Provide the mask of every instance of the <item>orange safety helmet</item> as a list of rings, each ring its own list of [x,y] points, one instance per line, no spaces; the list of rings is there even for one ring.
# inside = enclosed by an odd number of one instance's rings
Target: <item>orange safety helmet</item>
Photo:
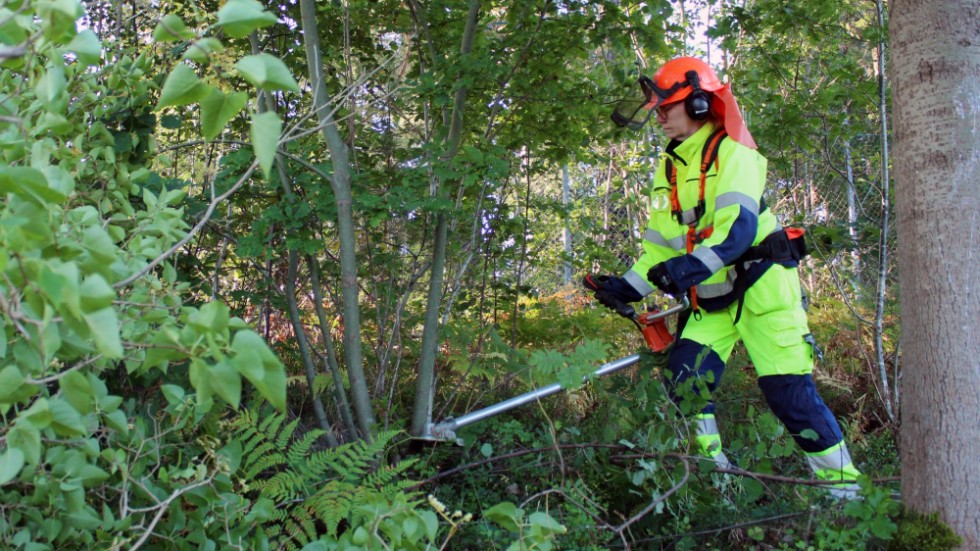
[[[660,105],[684,101],[686,114],[693,120],[704,120],[713,114],[734,140],[752,148],[756,145],[741,117],[736,101],[727,84],[722,84],[714,70],[702,60],[691,57],[678,57],[667,62],[657,71],[652,79],[641,75],[639,82],[643,97],[619,102],[611,119],[619,126],[637,130],[645,124]]]
[[[702,120],[708,117],[711,104],[711,96],[705,92],[713,92],[722,88],[723,86],[713,69],[700,59],[689,57],[678,57],[664,64],[655,74],[652,80],[641,76],[640,83],[648,99],[648,104],[644,107],[653,110],[660,106],[685,100],[685,108],[689,116],[695,120]]]

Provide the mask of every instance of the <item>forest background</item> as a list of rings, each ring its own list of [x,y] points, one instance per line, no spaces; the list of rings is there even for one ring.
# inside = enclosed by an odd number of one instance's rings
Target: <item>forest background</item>
[[[960,542],[935,514],[900,507],[898,435],[902,369],[891,158],[888,14],[884,1],[552,1],[165,1],[0,0],[0,258],[0,298],[5,336],[0,343],[0,547],[14,549],[608,549],[950,549]],[[582,385],[581,378],[603,363],[643,349],[633,325],[596,305],[577,283],[585,272],[622,273],[637,252],[647,210],[646,192],[664,143],[652,125],[639,133],[615,130],[608,115],[642,75],[678,54],[704,57],[731,85],[769,165],[767,202],[786,224],[806,227],[811,254],[802,267],[813,331],[824,354],[814,378],[842,424],[863,477],[860,501],[833,503],[810,477],[792,439],[765,407],[745,350],[735,350],[718,400],[726,451],[750,476],[711,472],[687,446],[691,429],[673,410],[659,382],[658,356],[645,354],[639,367]],[[428,425],[557,380],[574,390],[458,431],[459,442],[426,443]]]

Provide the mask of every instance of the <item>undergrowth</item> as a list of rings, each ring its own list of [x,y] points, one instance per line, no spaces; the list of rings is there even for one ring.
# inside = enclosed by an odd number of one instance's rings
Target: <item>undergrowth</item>
[[[711,472],[711,465],[699,460],[689,445],[691,429],[665,395],[656,358],[648,357],[638,366],[458,431],[463,446],[440,445],[428,450],[419,467],[426,477],[452,468],[457,471],[431,484],[435,494],[450,506],[475,513],[475,520],[460,530],[453,542],[462,549],[503,549],[501,527],[481,519],[480,513],[502,501],[513,501],[525,509],[545,511],[569,530],[555,539],[563,549],[784,549],[817,550],[886,549],[900,531],[898,505],[890,485],[872,483],[870,479],[893,476],[899,471],[894,435],[886,424],[870,422],[864,417],[878,413],[873,408],[855,409],[854,394],[868,389],[848,387],[864,373],[855,362],[837,368],[827,365],[842,358],[860,358],[860,352],[835,347],[819,368],[818,384],[846,432],[857,465],[864,473],[860,500],[834,503],[822,489],[798,483],[811,477],[800,450],[766,406],[747,355],[738,348],[730,361],[716,396],[719,423],[728,456],[755,477]],[[585,350],[606,349],[605,362],[640,350],[643,341],[628,322],[597,308],[564,309],[561,304],[543,303],[532,306],[537,320],[521,327],[519,340],[527,347],[554,351],[551,364],[579,375],[575,360]],[[529,388],[521,385],[486,393],[479,407],[506,399]],[[811,328],[844,343],[840,326]]]

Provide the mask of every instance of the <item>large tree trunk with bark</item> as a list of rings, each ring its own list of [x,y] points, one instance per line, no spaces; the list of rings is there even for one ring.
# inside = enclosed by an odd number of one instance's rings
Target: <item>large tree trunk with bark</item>
[[[896,0],[891,8],[891,62],[894,105],[896,197],[898,219],[903,343],[905,347],[901,417],[902,494],[905,505],[920,512],[940,511],[942,517],[963,539],[963,549],[980,549],[980,492],[976,491],[980,473],[980,328],[980,286],[978,276],[980,253],[980,30],[980,4],[975,0]]]

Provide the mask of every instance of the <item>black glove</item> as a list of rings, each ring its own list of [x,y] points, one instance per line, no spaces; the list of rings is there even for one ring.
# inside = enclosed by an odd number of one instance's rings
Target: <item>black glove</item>
[[[631,302],[635,302],[642,299],[642,295],[638,292],[623,278],[609,275],[595,276],[590,274],[585,276],[583,280],[583,285],[588,289],[595,292],[595,297],[601,304],[616,311],[618,306]]]
[[[665,263],[659,263],[652,267],[647,274],[647,279],[654,285],[664,293],[674,296],[679,296],[681,292],[672,279],[666,267]]]

